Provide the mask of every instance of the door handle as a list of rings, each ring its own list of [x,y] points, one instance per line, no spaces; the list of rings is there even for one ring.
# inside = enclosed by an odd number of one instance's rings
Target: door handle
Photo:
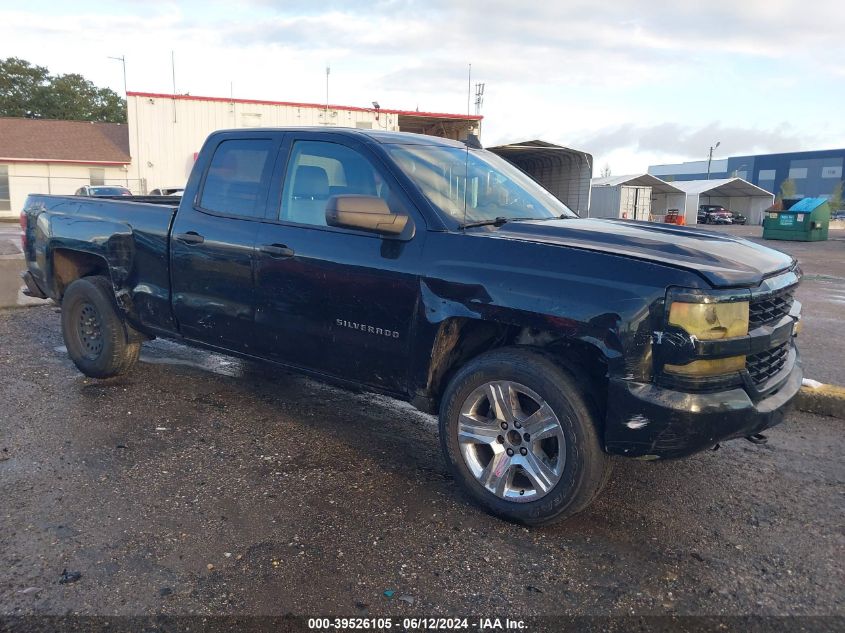
[[[204,242],[204,237],[201,235],[193,231],[190,231],[186,233],[181,233],[174,236],[174,238],[184,243],[189,244],[200,244]]]
[[[294,256],[294,250],[282,244],[270,244],[260,246],[260,251],[269,255],[275,258],[289,258]]]

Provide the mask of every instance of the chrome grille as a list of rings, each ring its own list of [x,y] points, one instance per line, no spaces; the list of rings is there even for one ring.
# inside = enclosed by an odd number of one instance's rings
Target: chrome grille
[[[789,350],[789,343],[784,343],[777,347],[760,353],[748,356],[746,367],[749,374],[752,380],[756,385],[760,385],[766,382],[783,368],[788,356]]]
[[[751,329],[778,321],[784,316],[788,314],[792,306],[793,300],[793,292],[791,288],[776,294],[762,296],[758,298],[752,298],[749,310],[749,324]]]

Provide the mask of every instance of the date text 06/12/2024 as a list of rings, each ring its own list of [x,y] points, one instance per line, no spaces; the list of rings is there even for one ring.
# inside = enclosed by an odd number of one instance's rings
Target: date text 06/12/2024
[[[309,618],[307,624],[309,630],[323,631],[356,629],[361,630],[389,630],[395,627],[408,630],[524,630],[527,626],[523,620],[514,620],[507,618],[409,618],[395,619],[388,617],[383,618]]]

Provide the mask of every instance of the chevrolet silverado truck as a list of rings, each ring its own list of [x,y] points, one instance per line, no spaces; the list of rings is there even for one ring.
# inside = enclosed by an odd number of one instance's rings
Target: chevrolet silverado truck
[[[132,369],[143,343],[157,337],[290,368],[336,383],[359,386],[411,402],[422,411],[439,413],[440,442],[450,471],[472,498],[500,517],[535,525],[567,517],[583,509],[598,495],[617,456],[650,460],[682,457],[732,438],[758,438],[761,431],[781,422],[803,379],[794,340],[801,310],[793,295],[802,273],[792,257],[744,240],[686,227],[621,220],[582,219],[520,170],[488,151],[450,140],[395,132],[302,128],[218,131],[205,141],[180,202],[161,197],[117,199],[30,195],[21,214],[28,293],[60,303],[62,332],[70,358],[84,375],[104,380]]]

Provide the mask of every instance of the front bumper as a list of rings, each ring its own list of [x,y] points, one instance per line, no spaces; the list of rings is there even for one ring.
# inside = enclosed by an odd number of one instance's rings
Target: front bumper
[[[722,441],[752,435],[782,422],[791,402],[801,387],[804,372],[796,354],[791,369],[781,384],[759,400],[754,401],[743,387],[712,393],[691,393],[671,390],[649,383],[642,383],[612,378],[609,383],[608,404],[605,431],[605,449],[610,453],[628,456],[666,459],[681,457],[709,448]]]

